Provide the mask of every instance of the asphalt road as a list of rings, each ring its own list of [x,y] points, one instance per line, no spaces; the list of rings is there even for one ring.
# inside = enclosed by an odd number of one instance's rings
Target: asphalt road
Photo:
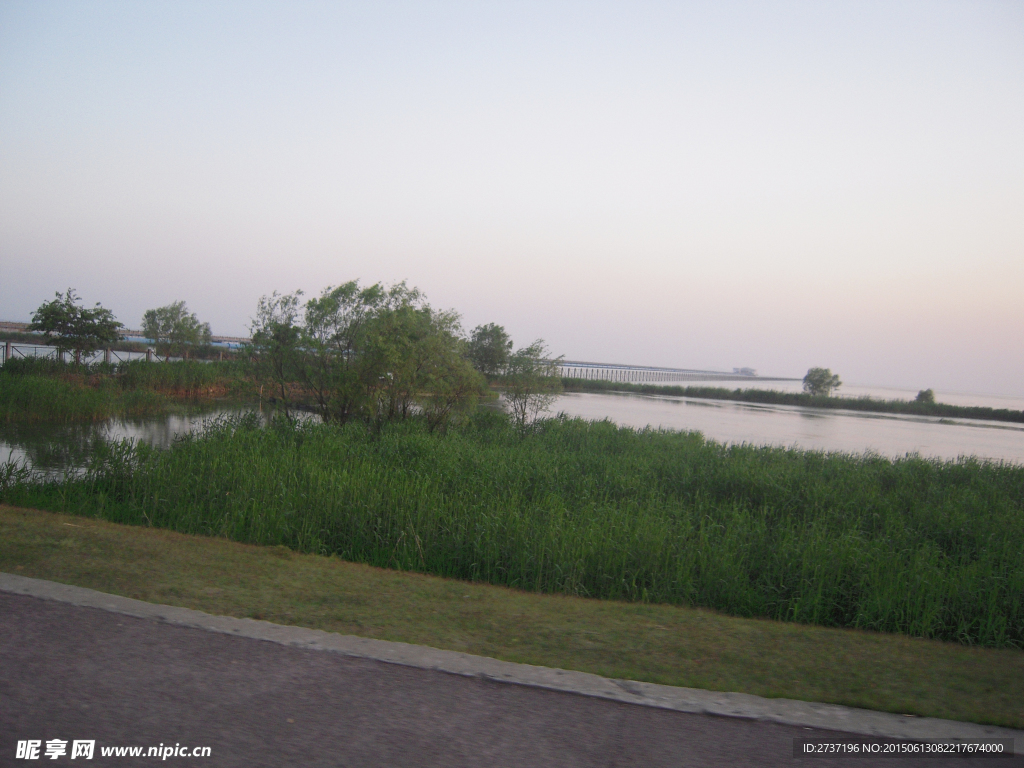
[[[102,746],[162,746],[209,747],[212,755],[202,758],[166,757],[166,765],[229,766],[817,766],[1024,766],[1024,757],[992,760],[954,759],[793,758],[793,739],[811,737],[825,741],[868,741],[845,734],[738,719],[688,714],[402,666],[183,627],[19,595],[0,593],[0,765],[144,765],[162,761],[158,758],[100,757]],[[37,762],[16,758],[18,740],[59,740],[96,740],[94,760],[40,757]]]

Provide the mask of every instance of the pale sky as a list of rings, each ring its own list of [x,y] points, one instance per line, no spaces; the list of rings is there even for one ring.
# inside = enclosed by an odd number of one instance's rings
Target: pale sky
[[[829,367],[851,383],[1024,396],[1024,2],[569,2],[450,3],[0,2],[0,320],[24,320],[56,291],[74,287],[88,304],[100,302],[134,328],[145,310],[181,299],[219,334],[244,335],[259,297],[274,290],[314,292],[348,280],[408,282],[424,291],[434,306],[461,311],[466,330],[488,321],[504,325],[520,345],[542,336],[553,352],[574,359],[712,369],[751,366],[768,375],[801,376],[811,366]]]

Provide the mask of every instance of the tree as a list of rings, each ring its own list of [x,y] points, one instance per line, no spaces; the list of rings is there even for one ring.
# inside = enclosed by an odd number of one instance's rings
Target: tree
[[[827,397],[831,395],[832,391],[839,388],[842,383],[837,375],[832,374],[831,370],[826,368],[810,368],[803,380],[803,387],[805,392],[813,396],[821,395]]]
[[[456,312],[435,310],[420,300],[418,294],[415,301],[380,308],[368,322],[362,346],[357,355],[357,363],[367,387],[369,420],[379,429],[386,422],[406,419],[416,410],[425,416],[430,430],[444,429],[453,416],[466,411],[486,387],[486,382],[464,356],[465,343],[461,338],[460,318]]]
[[[208,323],[201,323],[195,314],[188,311],[185,301],[178,301],[166,306],[146,311],[143,318],[143,334],[156,344],[158,353],[168,358],[172,355],[182,357],[188,357],[189,352],[202,345],[209,345],[211,341],[211,330]]]
[[[368,320],[354,361],[365,391],[366,416],[378,430],[387,422],[406,419],[414,411],[418,394],[424,387],[424,369],[430,360],[430,337],[438,332],[432,312],[429,307],[419,305],[418,296],[407,296],[395,306],[380,306]]]
[[[491,323],[476,327],[472,332],[468,345],[467,352],[468,358],[476,369],[489,378],[496,378],[502,373],[508,362],[514,344],[502,326]]]
[[[513,419],[522,428],[529,422],[548,409],[562,388],[561,379],[558,375],[558,368],[561,358],[548,359],[546,347],[543,340],[538,339],[532,344],[515,352],[510,356],[502,378],[505,399]]]
[[[275,292],[269,297],[263,296],[259,301],[256,317],[250,326],[254,362],[258,380],[270,379],[278,388],[286,417],[289,405],[288,384],[298,377],[301,365],[299,346],[301,327],[298,322],[299,318],[301,290],[291,294],[282,295]]]
[[[421,406],[431,431],[444,430],[454,417],[467,415],[476,403],[480,394],[486,390],[486,381],[463,354],[463,342],[450,336],[439,336],[440,344],[433,349],[424,377],[425,383],[424,397]]]
[[[935,396],[933,391],[931,388],[919,391],[915,399],[915,402],[926,404],[935,404]]]
[[[363,350],[369,320],[388,302],[387,291],[378,284],[362,289],[356,280],[339,286],[326,288],[319,297],[310,299],[305,305],[303,323],[299,342],[302,349],[300,377],[315,399],[319,413],[325,421],[344,422],[355,416],[365,415],[369,405],[367,401],[368,384],[364,370],[360,370],[359,355]],[[402,303],[399,295],[405,287],[403,283],[398,291],[393,291],[392,302]]]
[[[48,345],[55,346],[61,355],[68,351],[74,351],[76,364],[80,362],[82,356],[93,352],[102,346],[117,342],[120,337],[119,330],[124,326],[115,320],[112,312],[97,303],[93,309],[80,306],[80,299],[70,287],[64,296],[57,292],[54,299],[41,305],[33,314],[28,330],[42,332]]]
[[[387,287],[377,284],[364,289],[353,281],[336,287],[329,287],[300,307],[298,293],[282,296],[276,294],[262,298],[253,325],[253,350],[258,376],[273,380],[286,400],[288,381],[299,382],[311,396],[323,420],[342,423],[357,418],[379,429],[385,424],[422,412],[431,430],[443,429],[452,418],[470,408],[486,384],[465,357],[459,317],[455,312],[432,310],[419,291],[402,283]]]

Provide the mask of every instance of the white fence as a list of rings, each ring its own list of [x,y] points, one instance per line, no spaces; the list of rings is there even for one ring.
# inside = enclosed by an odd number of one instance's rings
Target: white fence
[[[61,360],[63,362],[73,359],[73,353],[60,353],[56,348],[49,346],[20,344],[8,341],[3,343],[0,356],[0,366],[4,365],[9,360],[20,358],[36,358]],[[79,362],[89,364],[101,362],[113,364],[135,360],[145,360],[151,362],[163,362],[166,358],[160,357],[151,349],[142,352],[101,349],[91,354],[82,356]],[[173,356],[172,361],[182,359]]]

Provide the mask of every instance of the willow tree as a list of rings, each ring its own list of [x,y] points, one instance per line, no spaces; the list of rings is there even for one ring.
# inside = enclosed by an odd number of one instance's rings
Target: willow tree
[[[258,380],[272,382],[279,395],[285,415],[289,415],[290,395],[290,385],[298,380],[301,365],[299,342],[301,335],[300,315],[301,309],[300,302],[301,291],[283,295],[276,292],[260,299],[256,315],[250,327],[252,346],[249,357],[253,361]]]
[[[388,304],[388,290],[379,284],[361,289],[357,280],[335,287],[329,287],[306,303],[303,321],[299,337],[300,357],[300,378],[311,394],[323,419],[343,423],[354,417],[365,416],[370,407],[369,398],[372,389],[362,357],[366,347],[370,323]],[[393,300],[406,289],[402,284],[390,291]]]
[[[522,427],[548,409],[562,389],[559,367],[562,358],[550,359],[544,341],[539,339],[532,344],[518,350],[509,356],[502,379],[503,395],[513,421]]]
[[[323,420],[344,423],[356,418],[381,429],[384,424],[423,414],[432,430],[445,427],[454,416],[469,409],[486,385],[467,359],[457,313],[432,309],[419,291],[402,283],[387,287],[378,284],[365,288],[353,281],[324,291],[304,304],[300,322],[298,315],[298,295],[263,297],[253,329],[254,354],[258,369],[269,375],[285,393],[290,379],[306,390]]]

